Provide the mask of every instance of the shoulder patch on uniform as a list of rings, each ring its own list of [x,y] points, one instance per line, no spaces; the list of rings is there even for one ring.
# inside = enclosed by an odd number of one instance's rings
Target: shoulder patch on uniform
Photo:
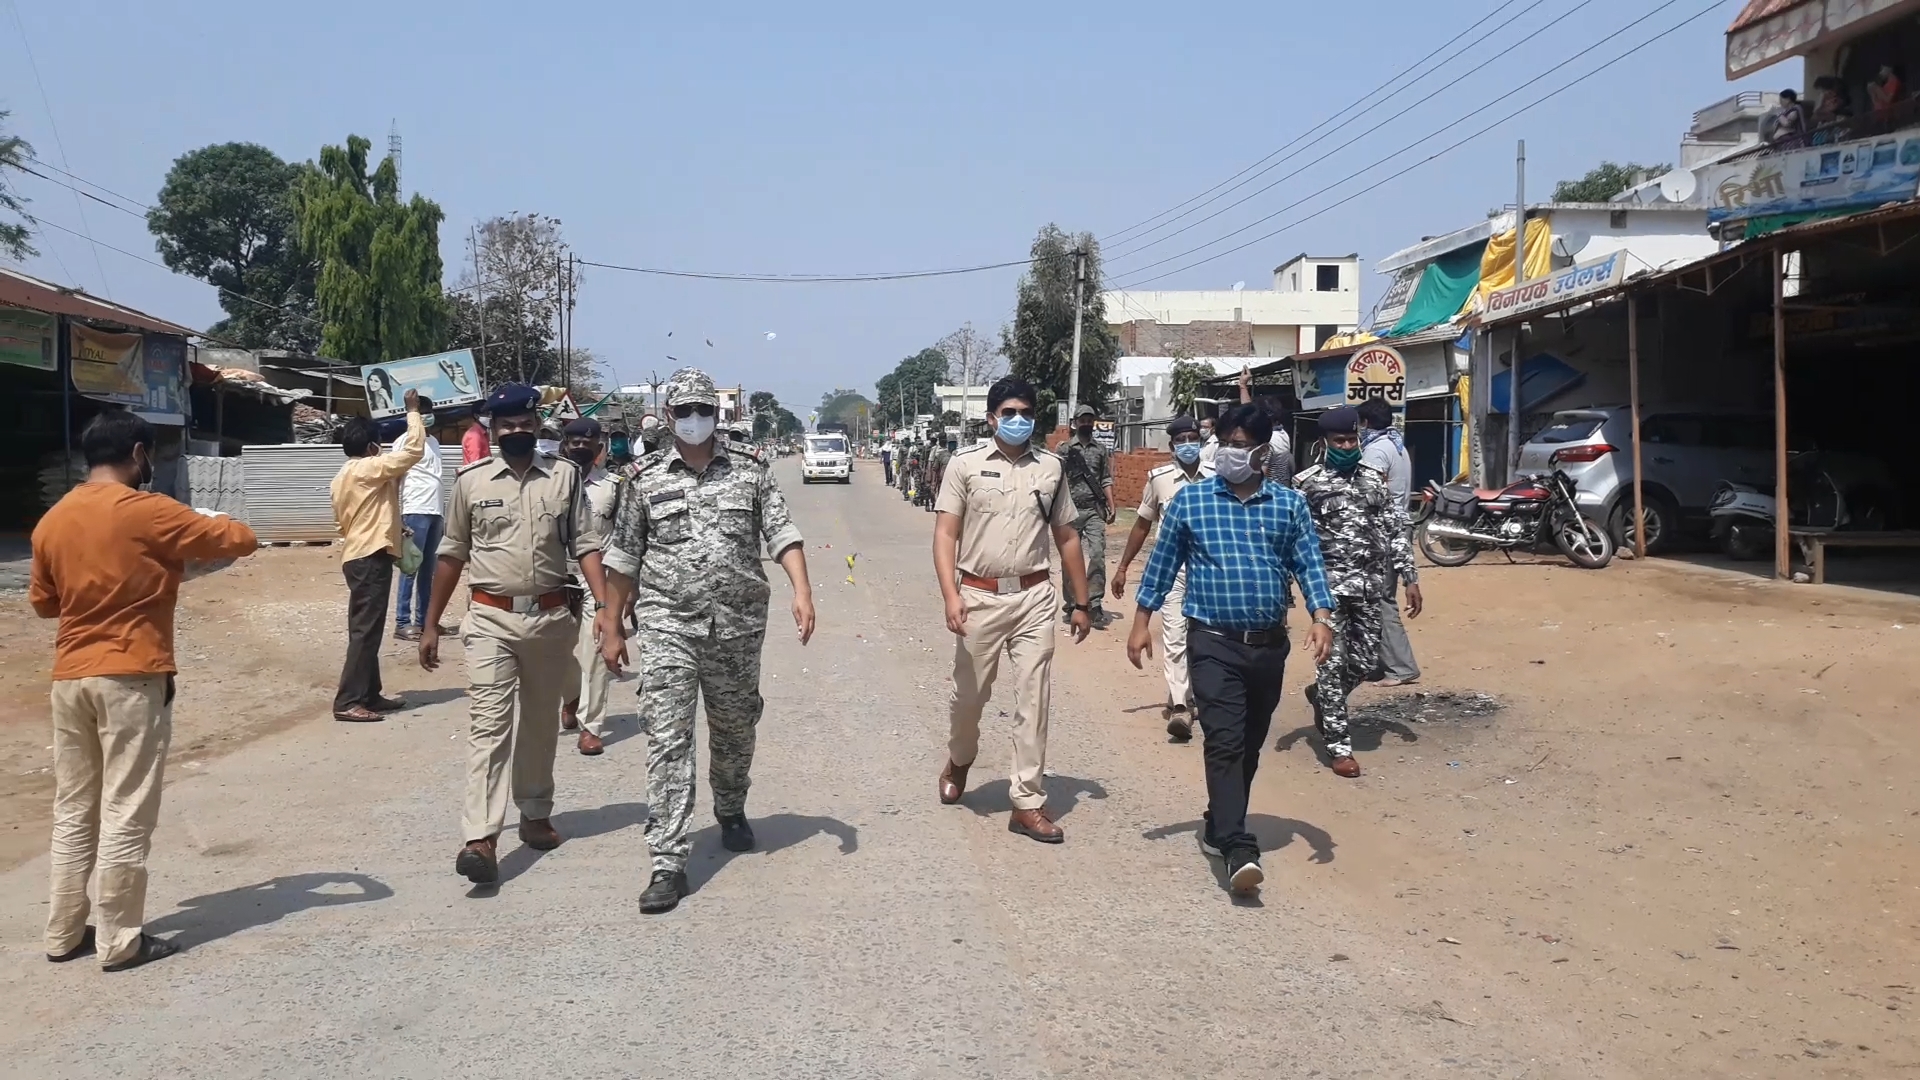
[[[497,457],[489,456],[464,465],[456,471],[456,476],[460,475],[480,467],[492,464],[498,464],[499,460]]]
[[[983,442],[969,445],[954,452],[956,457],[963,455],[984,451],[991,444]]]
[[[1324,465],[1314,465],[1295,474],[1294,480],[1297,485],[1318,478],[1324,469]]]
[[[1043,458],[1056,460],[1062,460],[1061,455],[1054,451],[1038,445],[1032,445],[1031,449],[1034,455],[1038,458]]]
[[[1147,476],[1152,478],[1168,474],[1179,469],[1178,463],[1168,463],[1150,470]]]

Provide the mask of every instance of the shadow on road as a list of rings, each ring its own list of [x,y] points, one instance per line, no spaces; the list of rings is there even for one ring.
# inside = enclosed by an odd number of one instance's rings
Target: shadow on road
[[[145,931],[158,936],[178,932],[172,941],[184,949],[279,921],[285,917],[310,909],[385,900],[393,896],[393,889],[372,877],[355,873],[321,873],[286,875],[258,884],[197,897],[180,902],[179,910],[145,926]]]
[[[603,745],[609,748],[618,743],[624,742],[643,733],[638,716],[633,714],[610,714],[607,719],[609,734],[603,738]],[[643,743],[640,752],[644,755],[646,751]]]
[[[614,833],[645,822],[649,813],[645,803],[617,803],[591,809],[565,811],[554,815],[550,821],[565,843]],[[523,873],[547,853],[521,843],[499,860],[499,878],[501,883],[509,881]],[[492,892],[496,886],[477,886],[469,895],[484,896]],[[513,836],[517,842],[515,826],[500,836],[503,843]]]
[[[1102,782],[1061,775],[1044,777],[1043,783],[1047,794],[1046,809],[1050,818],[1057,822],[1072,812],[1083,798],[1105,799],[1109,795]],[[961,803],[980,816],[1011,812],[1013,808],[1010,799],[1011,780],[1001,779],[970,790],[963,796]]]
[[[854,854],[858,848],[858,831],[856,827],[831,817],[780,813],[761,818],[749,818],[756,840],[754,851],[744,853],[730,852],[719,846],[719,829],[716,823],[692,833],[690,857],[687,868],[690,892],[696,891],[735,858],[771,854],[797,845],[817,835],[827,835],[838,839],[840,855]]]
[[[468,691],[463,687],[408,690],[403,692],[407,711],[425,707],[447,703],[465,698]]]
[[[1285,849],[1297,838],[1306,841],[1313,850],[1310,862],[1325,864],[1334,861],[1337,844],[1326,830],[1307,822],[1258,813],[1250,813],[1247,817],[1247,827],[1253,834],[1263,853],[1271,854]],[[1161,840],[1183,835],[1194,838],[1203,824],[1199,819],[1147,830],[1142,834],[1144,839]]]
[[[1402,744],[1418,742],[1420,736],[1406,724],[1395,720],[1369,719],[1354,716],[1349,719],[1349,732],[1355,752],[1372,752],[1380,749],[1388,732],[1396,734]],[[1331,760],[1320,739],[1311,737],[1316,735],[1316,727],[1308,725],[1282,735],[1276,741],[1274,749],[1278,752],[1287,752],[1304,739],[1323,764],[1329,764]]]

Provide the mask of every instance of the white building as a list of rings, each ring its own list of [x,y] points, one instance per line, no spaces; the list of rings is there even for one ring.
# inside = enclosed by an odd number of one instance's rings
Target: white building
[[[1250,355],[1270,359],[1315,350],[1330,336],[1352,330],[1359,322],[1359,256],[1316,257],[1303,254],[1275,268],[1271,290],[1234,289],[1189,291],[1121,290],[1103,292],[1106,319],[1127,354],[1158,355],[1177,349],[1193,355]]]
[[[938,412],[941,416],[950,411],[960,416],[962,420],[975,419],[984,419],[987,415],[988,384],[982,383],[963,388],[959,386],[935,385],[933,389],[938,403]]]

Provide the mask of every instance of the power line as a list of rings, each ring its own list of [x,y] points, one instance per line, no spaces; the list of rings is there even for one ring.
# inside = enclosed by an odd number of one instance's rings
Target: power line
[[[1426,164],[1559,95],[1721,7],[1720,0],[1715,0],[1671,27],[1622,52],[1594,68],[1407,167]],[[1469,113],[1413,142],[1265,216],[1193,248],[1136,268],[1128,273],[1137,274],[1210,248],[1303,204],[1390,161],[1457,126],[1475,114]],[[1263,242],[1406,175],[1406,168],[1399,172],[1262,236],[1158,275],[1114,285],[1113,289],[1131,288],[1177,274]],[[1680,1],[1669,0],[1609,36],[1610,40]],[[1605,39],[1557,64],[1556,68],[1584,56],[1609,39]],[[1528,86],[1551,73],[1552,68],[1524,84]]]
[[[125,196],[105,186],[78,176],[33,155],[29,154],[29,160],[74,181],[110,195],[123,202],[139,208],[143,211],[151,211],[153,207],[137,199]],[[51,182],[58,183],[50,178],[42,176]],[[116,205],[116,209],[125,209]]]
[[[223,287],[174,269],[154,260],[108,243],[95,241],[99,246],[177,275],[212,286],[221,293],[244,301],[318,326],[323,325],[320,321],[287,308],[254,298],[243,293]],[[82,236],[79,232],[45,219],[35,217],[31,219],[37,225],[44,225],[74,236]]]
[[[1216,191],[1220,193],[1168,221],[1146,231],[1150,233],[1185,216],[1223,196],[1226,192],[1220,189],[1225,188],[1230,190],[1234,187],[1244,186],[1251,178],[1238,184],[1232,182],[1258,169],[1261,173],[1268,170],[1260,168],[1303,140],[1319,131],[1353,110],[1365,104],[1369,99],[1393,86],[1412,71],[1420,67],[1451,46],[1498,15],[1519,0],[1503,0],[1500,6],[1459,32],[1455,36],[1434,49],[1407,68],[1394,75],[1340,111],[1324,119],[1318,124],[1297,136],[1291,141],[1224,180],[1175,206],[1154,216],[1100,240],[1103,245],[1120,243],[1127,239],[1127,234],[1132,233],[1136,230],[1202,199]],[[1459,52],[1440,61],[1435,67],[1414,77],[1416,81],[1457,57]],[[1525,16],[1546,0],[1537,0],[1513,18]],[[1361,116],[1384,103],[1384,99],[1362,111]],[[1397,96],[1401,91],[1395,90],[1389,97]],[[1476,40],[1475,45],[1480,44]],[[1315,139],[1316,143],[1321,140]]]
[[[928,270],[850,274],[789,274],[708,272],[629,266],[579,259],[580,265],[641,274],[703,280],[789,284],[859,283],[922,279],[961,275],[1029,265],[1037,259],[1029,258],[986,264]],[[1064,258],[1069,256],[1041,256],[1041,258]]]
[[[29,41],[25,25],[14,0],[8,0],[9,9],[20,34],[22,47],[26,54],[49,121],[49,126],[64,165],[70,165],[52,108]],[[99,256],[98,245],[94,242],[82,202],[76,190],[75,195],[76,210],[79,214],[85,237],[92,246],[92,253],[103,288],[110,301],[112,297],[110,284]]]

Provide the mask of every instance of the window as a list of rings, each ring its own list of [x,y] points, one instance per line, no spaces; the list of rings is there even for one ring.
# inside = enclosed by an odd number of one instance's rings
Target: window
[[[1580,442],[1592,437],[1604,423],[1604,417],[1580,416],[1556,416],[1551,424],[1534,435],[1530,442],[1544,444],[1562,444]]]
[[[1336,265],[1321,265],[1316,267],[1316,291],[1325,292],[1338,292],[1340,287],[1340,267]]]
[[[1609,220],[1609,228],[1617,230],[1627,229],[1628,219],[1628,212],[1623,210],[1610,211]]]
[[[1706,445],[1703,418],[1697,415],[1668,415],[1643,419],[1642,432],[1643,442],[1666,445],[1697,446]]]
[[[1314,328],[1314,348],[1316,352],[1325,347],[1327,341],[1338,333],[1338,327],[1331,325],[1319,325]]]

